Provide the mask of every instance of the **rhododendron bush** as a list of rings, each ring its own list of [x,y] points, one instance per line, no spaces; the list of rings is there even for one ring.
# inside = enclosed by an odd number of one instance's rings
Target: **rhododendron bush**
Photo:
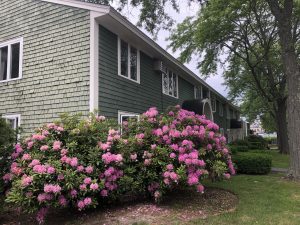
[[[140,117],[140,121],[125,121],[120,129],[113,120],[108,120],[101,116],[92,115],[87,119],[81,119],[77,116],[65,116],[58,122],[48,124],[37,130],[37,132],[15,146],[15,150],[12,155],[13,161],[9,172],[2,177],[9,187],[6,201],[16,205],[28,212],[37,212],[37,220],[42,223],[49,208],[73,207],[82,210],[93,207],[99,204],[107,203],[109,199],[119,199],[130,194],[148,196],[153,196],[155,200],[159,200],[165,192],[179,186],[194,186],[199,193],[205,191],[200,181],[206,178],[217,179],[228,178],[235,173],[228,150],[225,145],[226,139],[218,133],[219,127],[204,117],[176,107],[167,113],[159,114],[156,108],[151,108]]]

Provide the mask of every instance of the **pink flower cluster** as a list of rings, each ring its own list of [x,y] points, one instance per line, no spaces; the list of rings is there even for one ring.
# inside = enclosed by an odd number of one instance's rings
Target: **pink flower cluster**
[[[44,192],[47,193],[53,193],[55,194],[60,192],[61,191],[61,187],[58,185],[49,184],[45,184],[44,187]]]
[[[25,173],[22,177],[21,182],[21,184],[24,188],[25,187],[29,186],[32,182],[33,181],[33,177],[31,176],[27,176]]]
[[[230,174],[235,174],[234,167],[231,160],[228,149],[225,146],[226,142],[226,138],[218,134],[219,126],[211,121],[206,119],[205,116],[201,116],[189,111],[181,109],[177,105],[175,112],[171,111],[167,114],[168,119],[158,116],[157,110],[154,108],[149,109],[146,113],[143,114],[142,121],[146,122],[155,123],[152,133],[156,138],[156,143],[151,144],[151,150],[155,150],[158,146],[163,147],[167,146],[171,151],[169,154],[170,160],[178,160],[177,162],[186,166],[187,178],[188,176],[187,183],[190,185],[194,185],[197,187],[197,191],[203,192],[204,188],[200,183],[201,177],[209,173],[206,168],[205,155],[200,155],[200,147],[205,151],[213,151],[220,154],[222,157],[224,162],[227,162],[229,173],[224,174],[225,178],[229,179]],[[169,185],[173,182],[177,183],[180,178],[174,171],[174,167],[173,164],[169,164],[163,174],[163,180],[166,185]]]
[[[78,201],[77,205],[79,210],[81,211],[82,210],[87,206],[88,206],[92,203],[92,199],[89,197],[87,197],[82,200]]]

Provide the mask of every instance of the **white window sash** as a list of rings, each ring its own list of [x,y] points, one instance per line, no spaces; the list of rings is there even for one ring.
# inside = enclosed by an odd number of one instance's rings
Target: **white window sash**
[[[167,70],[166,73],[162,72],[162,90],[163,94],[176,98],[179,98],[179,91],[178,75],[171,71]],[[176,87],[174,85],[174,79],[176,79]],[[171,89],[170,78],[171,76],[172,90]],[[166,77],[166,83],[165,80],[165,75]],[[166,85],[163,84],[167,83],[166,84]],[[165,88],[166,86],[167,88],[167,89]],[[175,87],[176,89],[176,91],[175,91]],[[170,92],[170,90],[171,91],[171,95]],[[176,92],[176,94],[175,96],[175,92]]]
[[[131,112],[122,111],[118,111],[118,123],[121,124],[122,124],[122,121],[123,117],[137,117],[137,118],[139,122],[140,116],[140,114]]]
[[[17,129],[19,126],[20,128],[21,122],[21,115],[19,114],[13,114],[9,115],[4,115],[1,117],[7,120],[14,120],[14,127],[12,128]],[[16,122],[17,119],[17,124]]]
[[[1,80],[0,83],[5,82],[11,81],[13,80],[17,80],[22,78],[23,57],[23,56],[23,37],[19,38],[18,38],[2,43],[0,43],[0,48],[8,46],[7,63],[7,75],[6,80]],[[11,70],[12,58],[11,47],[13,44],[17,44],[18,43],[20,44],[19,55],[19,74],[17,78],[11,78]]]
[[[127,67],[128,72],[126,76],[122,75],[121,72],[121,41],[122,41],[120,37],[118,37],[118,75],[124,78],[128,79],[132,81],[140,84],[140,50],[134,47],[136,49],[137,53],[137,63],[136,67],[137,71],[137,80],[131,79],[131,61],[130,63],[131,57],[131,45],[127,42],[126,42],[128,46],[128,56],[127,63],[128,69]]]

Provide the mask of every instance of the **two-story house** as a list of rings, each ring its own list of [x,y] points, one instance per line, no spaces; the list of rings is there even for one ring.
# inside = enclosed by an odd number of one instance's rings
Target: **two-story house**
[[[0,114],[12,123],[13,127],[21,126],[27,134],[37,127],[58,117],[63,112],[76,113],[80,112],[85,115],[96,110],[102,115],[113,118],[118,118],[119,122],[127,118],[139,115],[150,107],[155,106],[162,112],[169,106],[181,104],[186,100],[201,99],[204,114],[221,126],[221,132],[225,133],[231,129],[232,120],[239,120],[239,110],[225,98],[147,36],[111,7],[72,0],[0,0]]]

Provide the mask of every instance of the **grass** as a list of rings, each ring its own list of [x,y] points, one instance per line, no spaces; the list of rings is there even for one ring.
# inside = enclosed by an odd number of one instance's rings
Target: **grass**
[[[190,224],[201,224],[230,225],[234,224],[249,225],[257,224],[266,225],[270,224],[271,225],[300,225],[300,183],[293,182],[283,179],[277,174],[273,175],[258,176],[242,175],[235,176],[232,180],[218,183],[207,183],[206,186],[224,188],[237,194],[239,198],[239,202],[236,211],[216,216],[209,217],[206,219],[198,219],[191,222]]]
[[[108,218],[112,220],[104,224],[133,224],[138,225],[161,224],[174,224],[179,225],[183,224],[194,225],[254,225],[300,225],[300,183],[291,181],[284,179],[280,173],[260,176],[254,175],[238,175],[229,180],[220,182],[205,182],[204,184],[207,188],[207,192],[212,188],[219,188],[227,190],[236,194],[239,199],[235,210],[229,212],[210,214],[205,217],[201,217],[201,210],[196,210],[197,214],[192,216],[192,220],[184,222],[177,217],[176,210],[179,210],[178,206],[169,202],[168,205],[173,207],[174,211],[171,209],[167,215],[168,220],[163,219],[159,220],[155,223],[145,220],[150,212],[144,212],[137,220],[132,223],[114,223],[110,213]],[[100,209],[89,213],[81,219],[71,213],[65,213],[61,219],[57,219],[57,223],[48,222],[45,224],[65,224],[83,224],[88,225],[101,224],[99,218]],[[187,218],[191,218],[190,214],[192,209],[197,208],[192,202],[180,201],[180,209],[186,212]],[[216,199],[212,196],[206,199],[214,205],[221,207],[221,203],[216,203]],[[140,210],[131,207],[126,210],[132,210],[133,215]],[[198,203],[200,207],[208,203]],[[122,213],[123,209],[120,209],[121,218],[123,218]],[[28,224],[33,224],[30,220]],[[131,218],[124,218],[130,220]]]
[[[289,166],[289,155],[280,154],[278,151],[270,150],[272,151],[267,151],[272,157],[272,166],[278,168],[288,168]]]

